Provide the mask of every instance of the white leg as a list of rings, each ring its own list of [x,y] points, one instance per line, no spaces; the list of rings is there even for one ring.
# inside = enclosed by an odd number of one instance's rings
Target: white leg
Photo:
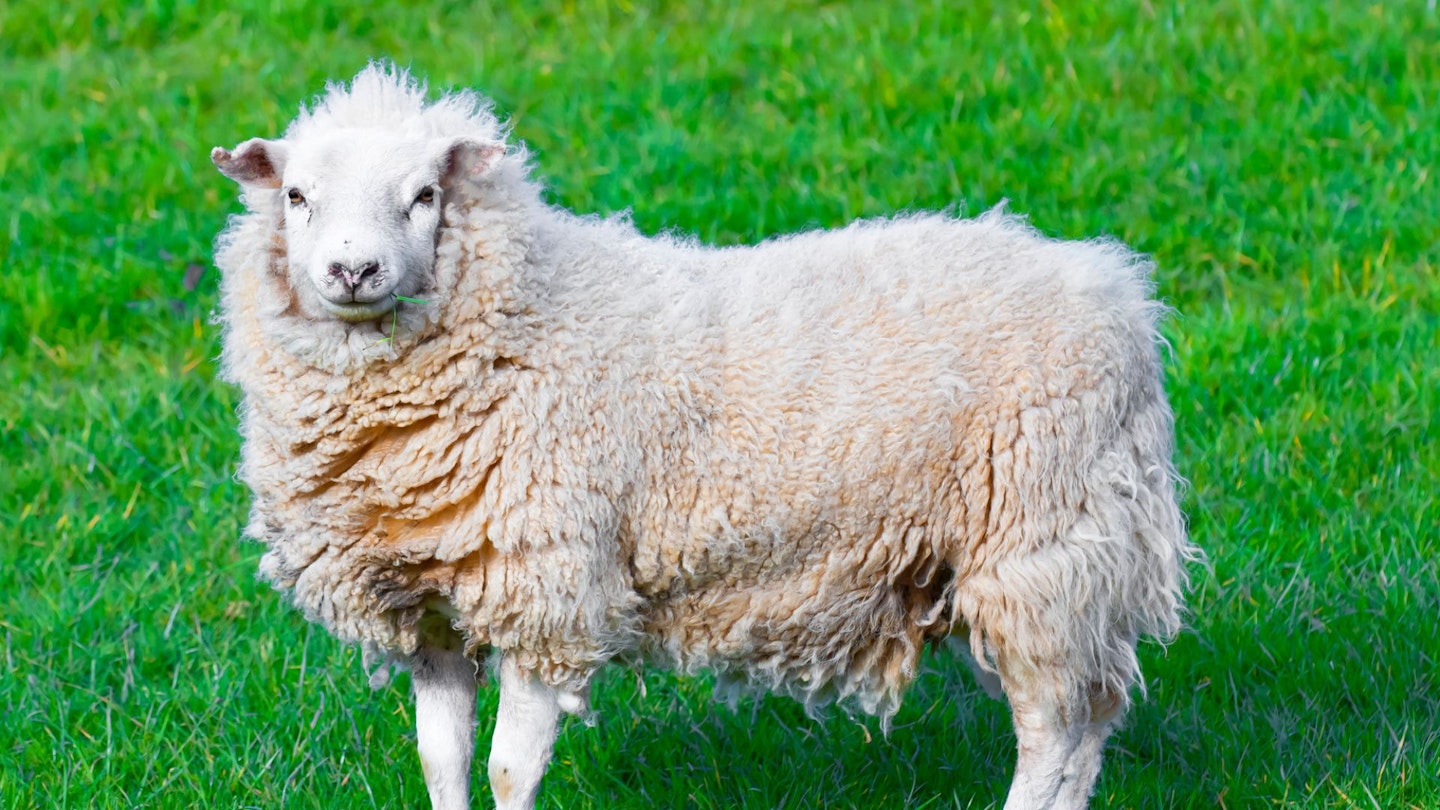
[[[432,805],[435,810],[468,810],[470,773],[474,747],[475,709],[477,676],[475,664],[460,651],[423,648],[411,658],[412,678],[416,704],[417,745]]]
[[[1113,727],[1113,722],[1107,721],[1093,722],[1086,727],[1079,744],[1066,763],[1062,785],[1056,804],[1057,808],[1087,808],[1100,769],[1104,745]]]
[[[1068,728],[1061,722],[1055,708],[1024,705],[1016,706],[1016,696],[1011,692],[1014,721],[1018,744],[1018,756],[1014,778],[1004,810],[1058,810],[1062,806],[1058,802],[1068,760],[1079,744],[1081,735],[1078,729]]]
[[[529,810],[533,808],[541,780],[550,760],[557,731],[562,694],[533,676],[521,672],[509,656],[504,656],[500,668],[500,700],[488,768],[491,789],[496,801],[497,810]]]
[[[1005,685],[1012,707],[1019,752],[1013,784],[1005,806],[1007,810],[1086,810],[1099,772],[1104,745],[1111,731],[1122,717],[1126,702],[1123,698],[1097,685],[1082,693],[1062,696],[1058,684],[1033,675],[1029,679],[1006,681]]]

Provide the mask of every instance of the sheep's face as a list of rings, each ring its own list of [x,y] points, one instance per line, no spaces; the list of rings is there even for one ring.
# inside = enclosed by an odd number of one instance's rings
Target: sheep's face
[[[433,154],[415,154],[414,146],[398,139],[353,136],[347,133],[319,143],[304,143],[293,149],[283,174],[281,190],[288,255],[293,283],[302,288],[308,284],[311,302],[345,321],[373,320],[393,308],[397,295],[412,296],[429,283],[434,264],[436,235],[440,219],[440,163]]]
[[[409,139],[385,132],[350,130],[322,139],[293,143],[255,139],[240,145],[233,153],[217,148],[211,156],[222,172],[244,184],[274,189],[282,207],[291,285],[306,315],[360,323],[388,315],[400,299],[422,293],[432,281],[442,200],[460,165],[473,172],[492,161],[502,149],[497,144],[480,144],[467,139]]]

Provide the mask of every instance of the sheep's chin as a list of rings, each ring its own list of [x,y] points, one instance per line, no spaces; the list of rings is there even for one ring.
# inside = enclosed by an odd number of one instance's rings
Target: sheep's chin
[[[323,302],[326,308],[340,320],[352,323],[357,323],[375,320],[390,313],[397,304],[388,297],[378,301],[367,303],[338,303],[327,301]]]

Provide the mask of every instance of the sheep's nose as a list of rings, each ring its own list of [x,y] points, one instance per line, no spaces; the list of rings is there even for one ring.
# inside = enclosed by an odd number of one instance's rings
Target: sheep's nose
[[[379,268],[378,263],[371,261],[352,268],[338,262],[334,262],[329,265],[329,274],[342,280],[348,290],[353,291],[360,282],[376,273]]]

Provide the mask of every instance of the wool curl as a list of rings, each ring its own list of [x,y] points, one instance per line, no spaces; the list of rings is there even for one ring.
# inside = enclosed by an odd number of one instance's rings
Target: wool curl
[[[401,661],[423,644],[460,642],[472,654],[499,647],[549,684],[579,693],[607,660],[643,659],[720,676],[721,688],[764,688],[792,695],[813,708],[836,700],[889,719],[928,644],[958,634],[982,664],[1008,677],[1042,667],[1062,695],[1094,687],[1124,696],[1138,676],[1135,639],[1176,633],[1190,547],[1176,499],[1171,412],[1163,393],[1150,262],[1113,241],[1053,241],[1000,209],[972,219],[921,213],[724,249],[640,233],[624,218],[581,218],[544,203],[523,149],[513,147],[486,176],[447,190],[430,286],[384,322],[357,325],[306,319],[290,291],[279,192],[252,190],[218,242],[224,375],[242,390],[240,477],[254,494],[247,535],[266,544],[260,574],[337,637]],[[426,88],[399,70],[374,64],[348,85],[334,85],[290,126],[286,139],[313,138],[346,126],[496,140],[508,135],[485,101],[465,91],[428,102]]]

